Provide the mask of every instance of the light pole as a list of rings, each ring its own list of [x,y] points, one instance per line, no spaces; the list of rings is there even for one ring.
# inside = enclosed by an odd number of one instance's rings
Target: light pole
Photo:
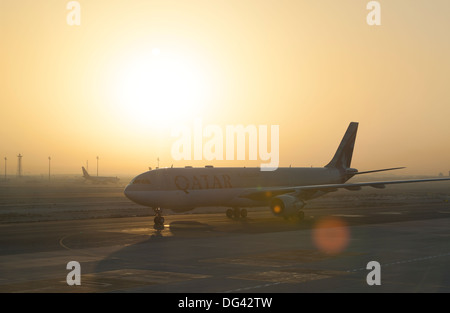
[[[96,157],[97,161],[97,177],[98,175],[98,165],[99,157],[98,156]]]
[[[49,163],[49,171],[48,178],[50,182],[50,177],[51,171],[50,173],[51,166],[50,168],[51,164],[51,157],[50,156],[48,157]]]
[[[5,177],[5,181],[7,178],[7,157],[4,157],[5,165],[5,175],[4,173]]]
[[[19,153],[18,157],[17,155],[18,159],[18,177],[21,178],[22,176],[22,158],[23,156]]]

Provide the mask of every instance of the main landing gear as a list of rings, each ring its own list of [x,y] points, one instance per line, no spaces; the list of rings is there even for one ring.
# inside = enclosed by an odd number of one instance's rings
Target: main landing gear
[[[155,213],[154,224],[154,228],[158,230],[160,230],[164,229],[164,221],[165,221],[163,216],[162,215],[162,209],[160,208],[153,208],[153,209]]]
[[[226,211],[226,216],[231,219],[232,218],[237,219],[242,218],[246,218],[248,213],[246,209],[241,209],[236,207],[231,209],[231,208]]]

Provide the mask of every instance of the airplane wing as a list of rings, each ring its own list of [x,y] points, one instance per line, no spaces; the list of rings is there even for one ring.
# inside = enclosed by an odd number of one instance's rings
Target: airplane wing
[[[438,181],[448,181],[450,178],[431,178],[429,179],[403,180],[370,182],[354,183],[332,184],[299,186],[289,187],[280,187],[258,188],[247,189],[240,197],[242,197],[257,201],[266,200],[279,195],[293,193],[294,196],[301,198],[301,194],[304,192],[313,192],[318,191],[329,192],[336,191],[341,188],[349,190],[359,190],[363,187],[369,186],[375,188],[381,189],[385,188],[385,185],[411,183]]]

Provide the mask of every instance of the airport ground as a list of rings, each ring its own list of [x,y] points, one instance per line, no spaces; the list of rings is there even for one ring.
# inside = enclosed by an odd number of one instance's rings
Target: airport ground
[[[123,196],[123,185],[95,185],[70,182],[53,184],[4,184],[0,186],[0,292],[173,292],[177,293],[210,292],[226,293],[359,292],[450,292],[450,183],[445,182],[390,186],[384,190],[368,188],[358,192],[340,191],[309,202],[305,210],[306,218],[304,222],[287,221],[273,216],[267,208],[250,209],[247,219],[235,220],[226,218],[224,208],[197,209],[184,215],[166,212],[165,228],[160,231],[154,229],[152,211],[132,203]],[[81,266],[81,286],[68,286],[66,282],[67,271],[66,266],[69,261],[78,261]],[[381,286],[368,286],[366,279],[370,271],[366,267],[371,260],[381,263]]]

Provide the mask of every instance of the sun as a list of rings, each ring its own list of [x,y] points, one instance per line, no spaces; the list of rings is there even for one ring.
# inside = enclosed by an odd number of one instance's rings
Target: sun
[[[157,56],[158,55],[160,54],[160,49],[158,48],[153,48],[152,50],[152,54]]]
[[[201,112],[207,87],[206,80],[198,64],[191,60],[180,55],[165,53],[158,48],[153,48],[150,53],[131,56],[122,62],[121,67],[117,74],[113,91],[115,100],[121,118],[125,118],[131,123],[139,127],[152,125],[173,124],[182,119],[196,116]]]

